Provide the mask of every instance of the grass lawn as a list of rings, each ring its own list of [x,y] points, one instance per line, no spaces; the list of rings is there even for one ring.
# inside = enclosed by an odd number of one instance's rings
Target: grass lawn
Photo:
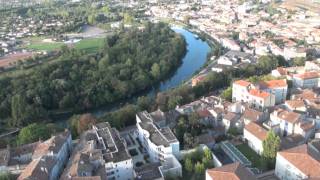
[[[265,170],[265,166],[261,156],[254,151],[246,144],[240,144],[242,145],[237,145],[236,148],[237,148],[252,162],[252,166],[257,168],[261,170]]]
[[[74,48],[85,51],[88,53],[93,53],[99,50],[99,48],[103,46],[104,40],[104,38],[92,38],[88,39],[84,39],[74,44]],[[64,43],[62,42],[42,42],[43,38],[37,37],[39,38],[30,39],[30,45],[25,46],[25,48],[34,50],[38,50],[51,51],[55,50],[60,49],[63,44],[64,46]]]
[[[104,40],[104,38],[93,38],[89,39],[84,39],[74,45],[74,48],[81,50],[83,50],[87,52],[88,53],[93,53],[99,50],[99,48],[103,46]]]
[[[34,43],[30,43],[32,44],[26,46],[27,50],[28,49],[38,50],[51,51],[61,48],[61,47],[63,44],[64,43],[56,42],[51,42],[53,43],[47,42],[38,42]]]

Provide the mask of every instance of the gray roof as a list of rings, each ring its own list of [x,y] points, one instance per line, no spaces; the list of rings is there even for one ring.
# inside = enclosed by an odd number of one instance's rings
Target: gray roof
[[[131,157],[125,144],[123,140],[120,136],[118,131],[116,129],[112,128],[108,122],[104,122],[96,125],[94,126],[98,129],[96,131],[99,138],[102,138],[102,143],[106,146],[102,150],[103,157],[106,162],[117,162],[126,160],[131,159]]]
[[[144,129],[149,132],[151,141],[158,146],[161,145],[166,146],[166,147],[170,146],[170,143],[177,142],[177,140],[175,136],[172,132],[170,128],[165,128],[159,129],[161,128],[157,127],[153,121],[153,119],[150,115],[150,114],[145,111],[137,113],[137,115],[141,120],[140,126]]]
[[[225,54],[226,57],[233,58],[241,58],[243,59],[252,57],[252,55],[244,52],[231,50],[229,51]]]
[[[147,180],[162,179],[163,177],[160,172],[159,167],[162,165],[159,163],[153,163],[151,164],[143,165],[143,166],[136,168],[135,167],[135,171],[137,175],[137,180]]]

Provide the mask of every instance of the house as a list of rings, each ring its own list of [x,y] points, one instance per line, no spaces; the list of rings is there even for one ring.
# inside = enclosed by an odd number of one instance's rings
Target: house
[[[231,66],[237,64],[241,62],[245,62],[250,63],[252,59],[252,55],[244,52],[232,50],[230,50],[224,55],[219,58],[217,62],[220,65],[224,65]]]
[[[253,122],[248,123],[250,124],[245,125],[243,135],[246,140],[248,143],[249,147],[250,147],[256,152],[261,155],[263,152],[263,142],[267,137],[267,133],[269,132],[259,125]]]
[[[255,110],[255,109],[250,108],[246,108],[243,113],[241,118],[244,123],[245,124],[249,124],[250,122],[254,122],[258,123],[259,122],[263,122],[265,118],[265,116],[263,112]]]
[[[305,144],[301,145],[293,148],[281,151],[277,153],[276,162],[275,173],[278,178],[282,180],[291,179],[311,179],[315,178],[316,179],[320,178],[320,153],[309,147]]]
[[[226,131],[227,131],[231,128],[236,128],[240,129],[242,126],[242,125],[239,120],[239,115],[235,113],[231,112],[227,112],[229,113],[225,114],[222,120],[222,122],[224,126]]]
[[[192,87],[196,86],[196,85],[205,80],[206,76],[207,75],[201,75],[197,76],[193,78],[192,77],[192,82],[191,83]]]
[[[271,90],[273,89],[267,89],[265,90],[260,88],[259,86],[257,87],[251,84],[250,82],[242,80],[238,80],[233,83],[232,98],[233,102],[245,102],[252,106],[256,108],[262,109],[273,106],[275,105],[276,97],[274,94],[267,92],[270,91],[275,92]],[[279,92],[277,96],[278,97],[279,96],[282,98],[280,91]]]
[[[277,109],[272,113],[270,115],[270,121],[271,121],[273,125],[279,125],[279,132],[281,136],[285,136],[289,135],[294,134],[295,125],[296,126],[297,126],[299,121],[302,119],[302,116],[299,114],[295,112],[290,112],[286,110],[282,109]]]
[[[8,148],[2,149],[0,151],[0,171],[4,171],[11,172],[14,174],[16,173],[20,173],[24,170],[25,166],[29,164],[32,160],[32,156],[36,147],[41,143],[43,142],[39,141],[33,143],[27,144],[13,148],[9,146],[6,147]]]
[[[272,70],[271,75],[275,77],[281,77],[289,75],[288,74],[287,70],[285,69],[287,68],[279,67],[274,70]]]
[[[307,72],[300,74],[294,74],[293,77],[293,83],[294,87],[299,88],[311,88],[320,87],[320,72],[316,71],[311,71],[313,72]]]
[[[284,79],[279,79],[281,80],[276,80],[264,81],[259,83],[259,88],[266,92],[267,92],[274,95],[275,97],[275,103],[277,104],[282,103],[286,100],[288,88],[287,81]]]
[[[296,134],[298,134],[302,136],[307,140],[308,140],[312,137],[314,136],[315,132],[315,121],[303,121],[301,119],[295,127],[294,132]]]
[[[72,147],[72,143],[71,134],[69,131],[65,131],[65,132],[52,137],[49,139],[41,143],[36,147],[32,156],[32,160],[26,167],[23,171],[18,178],[18,180],[27,179],[46,179],[53,180],[58,179],[63,170],[64,167],[69,157]]]
[[[206,170],[206,180],[255,180],[257,179],[251,171],[239,162],[235,162],[235,163],[230,164],[215,168]]]
[[[287,100],[286,102],[285,100],[285,105],[287,109],[291,111],[302,112],[306,112],[307,110],[307,108],[304,101],[302,100]]]

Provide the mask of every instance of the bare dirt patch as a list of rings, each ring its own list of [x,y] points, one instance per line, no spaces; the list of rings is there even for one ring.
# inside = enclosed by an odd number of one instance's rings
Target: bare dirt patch
[[[20,60],[24,60],[33,56],[33,53],[29,52],[25,52],[27,53],[19,53],[8,55],[5,56],[0,58],[0,67],[7,67],[11,66],[14,62],[16,62]]]

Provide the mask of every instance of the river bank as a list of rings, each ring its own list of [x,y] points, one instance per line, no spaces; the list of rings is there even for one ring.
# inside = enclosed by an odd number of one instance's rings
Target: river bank
[[[179,86],[188,80],[206,64],[207,60],[207,56],[212,50],[208,43],[202,39],[198,38],[198,35],[188,30],[181,27],[171,27],[174,31],[184,36],[187,44],[187,51],[182,61],[182,63],[174,73],[169,78],[164,81],[160,82],[157,86],[152,87],[152,88],[137,94],[133,97],[128,99],[122,100],[116,103],[95,109],[82,112],[80,113],[91,113],[97,117],[101,117],[108,112],[115,111],[120,108],[129,103],[131,104],[136,102],[139,97],[144,96],[149,96],[153,97],[159,92],[163,92],[168,90]],[[64,126],[66,120],[70,118],[74,113],[63,113],[51,117],[55,123],[61,124]]]

